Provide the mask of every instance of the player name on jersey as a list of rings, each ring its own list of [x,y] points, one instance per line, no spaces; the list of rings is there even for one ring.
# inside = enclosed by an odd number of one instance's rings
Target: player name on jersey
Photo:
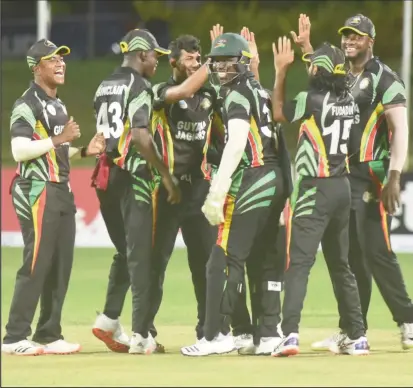
[[[128,86],[124,85],[104,85],[100,87],[99,87],[94,98],[106,95],[120,95],[124,93],[128,88]]]
[[[333,116],[352,116],[354,113],[354,105],[347,105],[345,106],[333,106],[331,112]]]

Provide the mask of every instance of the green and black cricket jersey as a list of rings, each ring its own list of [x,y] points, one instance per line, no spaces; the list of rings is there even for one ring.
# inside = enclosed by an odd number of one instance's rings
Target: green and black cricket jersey
[[[252,74],[248,73],[246,75],[242,75],[236,83],[230,87],[224,87],[220,88],[219,97],[212,122],[211,131],[207,140],[207,145],[204,154],[207,154],[207,147],[213,145],[218,152],[222,152],[228,138],[228,124],[231,119],[240,119],[249,122],[250,126],[247,143],[239,165],[237,171],[247,168],[255,168],[268,164],[277,163],[278,159],[277,154],[277,139],[276,135],[275,124],[272,119],[270,96],[266,90],[254,79]]]
[[[150,82],[130,67],[119,67],[106,79],[100,84],[95,94],[94,103],[94,107],[96,118],[96,128],[98,132],[103,132],[106,140],[106,153],[118,166],[133,173],[137,173],[143,165],[146,167],[146,161],[141,156],[131,143],[132,135],[131,128],[146,128],[150,129],[150,120],[152,109],[153,95]]]
[[[406,95],[403,82],[398,75],[376,57],[374,57],[365,64],[364,71],[356,77],[352,76],[351,85],[351,92],[355,101],[355,119],[351,131],[349,147],[349,159],[350,165],[359,163],[375,161],[388,161],[390,157],[390,148],[391,134],[385,116],[384,109],[385,105],[402,104],[406,103]]]
[[[301,92],[291,101],[285,104],[283,108],[284,115],[289,122],[294,122],[298,120],[302,120],[299,133],[298,144],[295,162],[296,171],[300,176],[317,177],[321,178],[344,175],[348,173],[348,165],[347,160],[349,135],[354,119],[354,100],[350,94],[339,96],[332,92],[320,91],[311,88],[307,91]]]
[[[170,173],[176,176],[180,176],[193,173],[200,172],[204,149],[211,124],[215,95],[212,89],[204,87],[197,91],[192,98],[186,99],[173,104],[166,104],[165,99],[166,93],[168,89],[177,85],[172,76],[167,82],[158,84],[153,87],[154,99],[152,121],[151,126],[154,140],[166,166],[168,166]]]
[[[44,90],[33,81],[30,86],[15,103],[12,110],[10,124],[11,138],[22,137],[28,138],[32,140],[41,140],[61,134],[65,125],[68,121],[68,116],[66,108],[63,102],[56,95],[56,98],[48,96]],[[24,178],[43,181],[58,182],[68,182],[70,166],[69,161],[69,143],[65,143],[34,159],[18,163],[17,174]]]

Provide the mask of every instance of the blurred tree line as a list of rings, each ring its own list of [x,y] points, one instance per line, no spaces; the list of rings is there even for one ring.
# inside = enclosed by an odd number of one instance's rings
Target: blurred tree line
[[[369,17],[376,26],[377,36],[375,44],[375,54],[384,59],[400,57],[402,52],[403,1],[262,1],[258,0],[242,1],[212,1],[198,2],[197,7],[173,6],[168,1],[144,0],[136,0],[132,2],[141,20],[145,22],[162,21],[169,25],[171,38],[183,34],[192,34],[201,39],[205,53],[209,50],[209,31],[212,25],[218,23],[223,24],[226,32],[238,32],[244,26],[248,26],[255,34],[261,55],[272,55],[271,43],[280,36],[288,35],[291,30],[297,31],[299,13],[306,13],[310,18],[312,24],[311,39],[314,46],[326,41],[339,45],[339,38],[337,31],[348,17],[361,13]]]

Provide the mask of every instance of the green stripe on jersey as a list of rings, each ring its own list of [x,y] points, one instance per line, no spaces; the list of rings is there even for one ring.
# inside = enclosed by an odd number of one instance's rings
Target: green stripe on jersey
[[[35,129],[36,121],[36,119],[31,108],[25,103],[21,103],[14,108],[11,115],[10,125],[10,129],[16,121],[21,118],[25,120],[33,129]]]
[[[247,98],[243,96],[243,95],[236,91],[231,91],[233,92],[230,92],[225,101],[225,108],[227,111],[229,106],[232,102],[233,103],[240,105],[245,109],[248,115],[250,114],[251,108],[250,103]]]

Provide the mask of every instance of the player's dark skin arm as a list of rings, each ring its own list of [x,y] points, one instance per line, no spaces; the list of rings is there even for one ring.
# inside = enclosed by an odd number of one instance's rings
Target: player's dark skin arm
[[[288,121],[283,113],[283,108],[285,100],[285,84],[287,72],[287,68],[281,68],[276,73],[275,82],[272,94],[272,102],[273,120],[280,123]]]
[[[132,141],[134,145],[145,160],[156,168],[162,176],[170,175],[168,169],[163,162],[154,144],[153,139],[147,128],[134,128],[131,130],[132,136]]]
[[[384,206],[386,210],[389,214],[393,214],[396,210],[396,206],[400,206],[400,178],[401,172],[395,169],[390,169],[388,173],[388,180],[387,184],[383,188],[382,195],[382,199]],[[387,113],[392,109],[397,108],[406,108],[406,103],[399,103],[395,104],[384,105],[384,109],[387,122],[388,120],[389,127],[393,134],[392,142],[395,141],[394,132],[398,130],[398,131],[409,130],[405,126],[401,126],[394,119],[391,114]]]
[[[165,95],[165,102],[168,104],[172,104],[177,102],[181,100],[191,98],[205,83],[208,79],[209,70],[208,69],[209,61],[204,64],[193,74],[180,84],[172,87],[168,88]]]
[[[173,178],[170,174],[168,169],[162,160],[156,148],[152,137],[147,128],[132,128],[131,132],[132,136],[132,142],[144,159],[155,168],[158,170],[162,177],[164,185],[165,185],[169,194],[168,201],[173,204],[180,202],[180,193],[179,189],[175,184]]]

